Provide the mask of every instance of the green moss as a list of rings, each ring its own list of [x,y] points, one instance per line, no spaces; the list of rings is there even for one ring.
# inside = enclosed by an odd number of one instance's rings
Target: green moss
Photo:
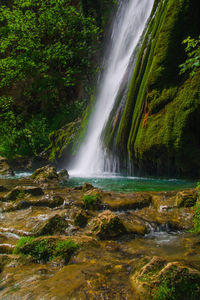
[[[179,169],[183,173],[195,172],[194,165],[196,164],[195,168],[199,165],[198,160],[200,159],[199,148],[199,142],[198,133],[200,113],[200,107],[198,86],[200,86],[200,78],[199,73],[193,78],[189,78],[179,90],[176,97],[157,114],[149,115],[146,126],[142,126],[141,122],[137,133],[137,137],[134,146],[134,151],[136,159],[145,161],[146,158],[156,164],[159,159],[166,161],[166,157],[173,156],[176,163],[175,167]],[[164,164],[166,166],[165,161]]]
[[[78,249],[78,245],[76,243],[69,239],[70,240],[58,240],[49,238],[43,239],[38,239],[31,237],[21,238],[18,243],[14,250],[14,254],[20,254],[29,255],[33,257],[36,261],[40,261],[47,262],[57,257],[59,257],[63,258],[67,262],[73,253]]]
[[[153,299],[156,300],[169,300],[167,299],[176,300],[185,300],[189,299],[194,300],[198,299],[200,294],[199,280],[199,276],[195,274],[189,274],[188,269],[182,269],[181,272],[177,270],[175,266],[172,271],[172,269],[165,273],[165,277],[162,278],[157,288],[156,286],[152,291]]]
[[[24,237],[20,238],[18,242],[13,251],[13,254],[19,254],[20,252],[20,250],[25,244],[30,243],[34,240],[34,237]]]
[[[87,209],[98,209],[100,205],[101,199],[101,198],[100,194],[96,193],[95,194],[89,195],[84,195],[83,198],[84,207]]]
[[[134,166],[135,171],[139,170],[150,175],[158,175],[158,171],[162,175],[169,175],[170,172],[174,174],[188,176],[199,174],[200,164],[200,154],[199,150],[200,144],[199,132],[200,124],[200,109],[199,105],[200,101],[200,72],[192,79],[187,76],[179,75],[179,64],[185,60],[185,54],[182,42],[185,36],[197,31],[196,28],[199,21],[200,13],[195,1],[183,0],[168,0],[164,1],[159,1],[154,4],[154,8],[149,25],[140,50],[137,56],[137,59],[129,89],[126,104],[121,119],[117,115],[118,111],[111,120],[117,119],[115,128],[112,121],[106,134],[106,142],[109,148],[115,146],[115,151],[122,158],[128,154],[129,158]],[[191,13],[196,10],[195,14]]]
[[[68,123],[68,124],[60,129],[55,131],[51,133],[49,137],[50,141],[50,145],[46,151],[49,152],[49,160],[53,162],[56,158],[60,158],[65,150],[68,148],[70,149],[77,138],[80,126],[81,123],[79,119],[74,122]]]
[[[156,16],[152,19],[150,23],[141,48],[138,54],[137,60],[136,64],[134,68],[134,72],[131,81],[126,104],[122,117],[117,135],[116,143],[121,152],[127,152],[127,145],[130,134],[130,128],[134,126],[138,117],[138,111],[140,116],[141,107],[144,99],[137,101],[139,90],[141,94],[145,91],[144,86],[150,65],[151,59],[155,45],[155,37],[156,33],[159,29],[160,25],[163,15],[165,4],[161,0],[157,10]],[[156,8],[156,3],[155,2],[153,12]]]

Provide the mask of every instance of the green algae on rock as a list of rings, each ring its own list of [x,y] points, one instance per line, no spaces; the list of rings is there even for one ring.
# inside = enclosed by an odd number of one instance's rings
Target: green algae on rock
[[[200,83],[200,73],[199,67],[196,71],[194,76],[190,78],[189,74],[179,75],[179,64],[185,60],[185,54],[182,42],[186,35],[196,36],[198,34],[200,11],[200,5],[194,0],[172,0],[162,1],[155,1],[154,9],[139,51],[128,93],[127,98],[123,112],[120,112],[120,118],[118,107],[113,113],[113,118],[108,123],[105,132],[105,143],[108,151],[113,152],[119,157],[120,164],[123,170],[129,160],[134,168],[134,174],[143,175],[154,175],[196,177],[200,176],[200,153],[199,131],[200,125],[200,93],[199,89]],[[191,13],[195,10],[195,14]]]
[[[126,229],[123,224],[119,217],[111,211],[108,210],[101,213],[95,218],[91,220],[89,224],[88,224],[90,229],[93,234],[103,240],[106,239],[111,239],[119,237],[127,233]]]
[[[146,299],[165,300],[169,299],[180,300],[185,300],[189,299],[194,300],[200,298],[200,288],[199,284],[200,278],[200,272],[185,265],[179,262],[169,262],[161,258],[157,257],[144,257],[138,264],[135,268],[134,273],[131,277],[131,281],[133,288],[137,295],[138,299]]]
[[[39,224],[39,227],[35,229],[35,231],[33,235],[35,236],[50,235],[65,234],[67,227],[69,226],[67,220],[66,222],[65,218],[60,216],[56,214],[52,217],[48,219],[41,224]]]
[[[78,249],[78,245],[71,240],[69,239],[63,239],[48,237],[43,237],[41,238],[23,238],[23,240],[20,240],[14,251],[15,254],[20,253],[26,255],[31,255],[37,261],[42,261],[46,262],[60,256],[64,258],[67,263],[69,259],[74,252]]]
[[[176,198],[175,205],[178,207],[191,207],[195,205],[197,201],[198,197],[197,190],[187,190],[185,191],[184,191],[177,193]]]
[[[10,166],[9,165],[8,161],[5,157],[1,157],[0,155],[0,175],[7,176],[14,176],[14,172]]]

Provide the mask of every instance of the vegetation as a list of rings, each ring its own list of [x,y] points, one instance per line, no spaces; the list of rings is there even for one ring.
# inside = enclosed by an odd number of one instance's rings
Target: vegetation
[[[49,238],[45,239],[37,239],[33,237],[22,237],[18,242],[13,252],[15,254],[20,254],[29,255],[33,257],[36,261],[40,261],[47,262],[57,257],[61,257],[62,258],[67,262],[73,253],[78,249],[78,245],[71,240],[58,240]]]
[[[189,35],[195,37],[199,36],[199,27],[200,5],[193,0],[169,0],[155,2],[156,11],[149,24],[140,49],[130,84],[126,102],[123,112],[121,111],[122,116],[118,121],[119,111],[116,110],[105,131],[105,139],[108,149],[118,154],[122,167],[126,166],[128,158],[134,166],[134,174],[145,175],[153,175],[199,177],[200,163],[199,149],[200,145],[199,134],[200,105],[199,96],[200,73],[199,62],[199,38],[186,39],[183,45],[182,41]],[[184,48],[184,44],[188,44],[186,50],[191,60],[184,65],[185,70],[194,71],[191,76],[186,72],[179,74],[181,63],[187,59]],[[195,14],[191,13],[195,10]]]
[[[200,233],[200,200],[199,202],[200,198],[200,184],[199,182],[197,186],[198,192],[198,198],[199,198],[195,206],[194,205],[194,210],[193,225],[193,229],[190,231],[198,234]]]
[[[68,1],[63,0],[59,1],[54,0],[38,1],[14,0],[11,7],[1,5],[0,12],[0,135],[0,154],[9,157],[16,155],[36,155],[48,145],[48,134],[52,131],[59,128],[66,123],[75,120],[81,113],[85,105],[84,94],[88,91],[80,85],[87,85],[88,80],[92,78],[96,71],[94,58],[97,54],[100,40],[100,31],[91,17],[84,17],[79,10]]]
[[[174,265],[173,271],[172,269],[168,271],[162,279],[158,287],[153,289],[153,299],[156,300],[168,300],[166,299],[175,300],[185,300],[189,299],[193,300],[198,299],[200,290],[199,286],[198,277],[198,276],[193,275],[189,274],[188,270],[183,268],[180,272]]]
[[[185,73],[186,71],[190,71],[190,75],[193,76],[200,65],[200,35],[197,39],[191,38],[190,36],[182,42],[186,45],[185,50],[187,54],[187,59],[184,64],[182,64],[178,67],[180,67],[180,73]]]
[[[99,207],[101,199],[101,197],[97,192],[96,194],[86,195],[83,196],[83,200],[84,206],[86,209],[95,209]]]

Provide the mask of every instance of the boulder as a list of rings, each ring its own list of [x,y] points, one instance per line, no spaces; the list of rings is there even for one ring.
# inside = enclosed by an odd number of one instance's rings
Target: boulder
[[[57,215],[55,215],[44,222],[38,226],[35,230],[34,236],[50,235],[59,234],[64,234],[68,226],[68,222],[64,219],[66,218],[60,216],[56,214]]]
[[[10,167],[6,158],[2,157],[0,157],[0,175],[9,176],[14,176],[14,172],[11,167]]]
[[[191,190],[187,190],[181,191],[177,193],[175,201],[175,205],[178,207],[191,207],[195,205],[198,198],[197,190],[193,189]]]
[[[77,210],[79,211],[75,212],[73,217],[74,219],[74,223],[75,225],[80,227],[84,227],[86,226],[88,221],[88,217],[87,213],[83,210]]]
[[[110,210],[115,211],[127,210],[134,209],[142,209],[142,208],[150,206],[152,202],[152,196],[148,193],[134,193],[125,195],[121,194],[118,195],[114,194],[110,196],[112,197],[109,196],[104,199],[104,203]]]
[[[49,165],[48,165],[46,166],[45,166],[36,170],[31,176],[31,178],[35,180],[37,182],[43,182],[54,181],[58,181],[59,177],[58,173],[56,172],[56,168]]]
[[[127,233],[126,229],[123,224],[119,217],[111,211],[107,210],[99,214],[96,218],[92,219],[89,225],[89,227],[92,233],[98,237],[103,240],[115,238]]]
[[[32,180],[33,178],[35,182],[42,183],[49,183],[64,182],[68,180],[69,179],[69,175],[67,171],[67,170],[64,169],[59,172],[59,173],[57,172],[55,167],[48,165],[46,166],[45,166],[36,170],[31,176]]]
[[[31,201],[32,206],[47,207],[51,208],[55,208],[60,206],[64,204],[64,200],[61,196],[54,194],[56,195],[47,195],[43,198],[40,199],[36,201]]]
[[[58,174],[59,178],[59,181],[64,182],[68,181],[69,177],[68,171],[65,169],[61,170]]]
[[[200,280],[200,272],[185,265],[179,262],[169,262],[161,258],[157,257],[146,257],[133,264],[134,272],[130,279],[134,292],[136,299],[173,299],[182,300],[195,299],[199,299],[200,295],[200,288],[199,284]]]
[[[8,191],[7,188],[1,185],[0,186],[0,192],[7,192]]]
[[[102,193],[97,189],[89,189],[88,191],[84,193],[82,200],[83,200],[84,208],[89,209],[95,210],[100,208],[101,207],[102,197]]]
[[[6,194],[4,198],[4,201],[14,201],[18,199],[22,199],[26,197],[27,195],[36,196],[40,196],[44,195],[44,194],[43,190],[39,187],[29,186],[17,186]]]

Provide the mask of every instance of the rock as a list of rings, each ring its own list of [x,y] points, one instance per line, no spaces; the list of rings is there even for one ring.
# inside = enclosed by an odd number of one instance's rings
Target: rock
[[[89,226],[91,230],[91,232],[101,239],[103,240],[106,239],[110,239],[115,238],[127,233],[126,229],[123,224],[119,217],[111,211],[108,210],[101,213],[95,218],[90,222]]]
[[[14,247],[13,245],[7,244],[0,244],[0,254],[12,254]]]
[[[83,196],[82,201],[83,199],[84,208],[89,209],[95,210],[100,208],[101,206],[102,199],[102,195],[100,191],[97,189],[90,189],[92,190],[88,190]]]
[[[86,182],[86,184],[85,182],[83,186],[78,186],[74,188],[74,190],[78,190],[87,191],[93,189],[95,189],[93,185],[89,183]]]
[[[104,202],[109,209],[114,211],[118,211],[132,209],[139,209],[150,206],[150,205],[152,202],[152,198],[150,194],[148,193],[134,193],[130,194],[124,195],[119,194],[118,196],[114,194],[110,197],[106,197],[104,200]]]
[[[44,236],[35,238],[33,237],[28,237],[25,241],[15,248],[15,253],[17,254],[21,253],[23,254],[32,256],[36,261],[41,261],[46,262],[59,257],[65,261],[65,265],[68,262],[71,256],[77,249],[82,248],[86,248],[89,246],[97,246],[97,241],[90,237],[86,236],[77,237],[75,236],[60,236],[62,235],[56,236]]]
[[[47,220],[41,225],[37,226],[39,227],[35,229],[34,237],[35,236],[49,235],[60,234],[64,234],[66,230],[67,226],[68,228],[68,223],[65,219],[65,218],[58,215],[55,215]]]
[[[39,196],[44,195],[44,194],[43,190],[39,187],[29,186],[17,186],[5,195],[4,200],[7,201],[14,201],[18,199],[22,199],[26,197],[28,195],[35,196]]]
[[[0,175],[10,176],[14,176],[14,171],[12,169],[9,165],[7,159],[3,157],[0,157]]]
[[[15,248],[15,253],[20,253],[31,256],[37,261],[47,262],[58,257],[63,258],[66,264],[69,260],[72,254],[78,249],[78,245],[70,239],[68,238],[64,238],[57,236],[52,236],[54,237],[49,236],[49,237],[30,238],[30,237],[21,245]]]
[[[84,210],[79,210],[76,212],[75,213],[73,217],[74,219],[74,224],[77,226],[81,227],[85,227],[87,224],[88,220],[88,216]]]
[[[67,170],[64,169],[59,172],[59,173],[57,172],[55,167],[48,165],[46,166],[45,166],[36,170],[31,176],[32,180],[33,178],[35,182],[44,183],[53,183],[64,182],[68,180],[69,179],[69,175],[67,171]]]
[[[45,196],[45,198],[40,199],[36,201],[31,201],[32,206],[36,206],[53,208],[58,207],[64,204],[64,200],[61,196],[57,195],[50,195]]]
[[[133,234],[140,235],[144,236],[145,234],[149,233],[150,229],[149,228],[145,223],[145,222],[138,218],[133,216],[129,216],[131,217],[125,215],[122,219],[124,227],[125,227],[127,232]]]
[[[69,175],[67,170],[65,169],[61,170],[58,174],[59,178],[59,181],[64,182],[65,182],[69,179]]]
[[[31,175],[31,178],[35,180],[37,182],[44,182],[53,181],[57,181],[59,180],[59,176],[57,172],[56,173],[56,168],[49,165],[46,166],[38,169]]]
[[[83,191],[87,191],[93,189],[94,189],[93,185],[89,183],[85,182],[87,183],[84,183],[83,187],[82,185],[82,189]]]
[[[200,289],[199,285],[200,279],[200,272],[184,265],[179,262],[168,262],[162,258],[156,257],[151,258],[149,257],[145,257],[137,263],[133,265],[134,271],[134,275],[132,275],[130,279],[137,299],[175,299],[180,300],[195,299],[199,299],[200,295]]]
[[[187,190],[183,191],[177,193],[175,201],[175,205],[178,207],[191,207],[195,205],[198,197],[197,190],[193,190],[195,189],[191,190]]]
[[[1,185],[0,186],[0,192],[7,192],[8,191],[7,188]]]

